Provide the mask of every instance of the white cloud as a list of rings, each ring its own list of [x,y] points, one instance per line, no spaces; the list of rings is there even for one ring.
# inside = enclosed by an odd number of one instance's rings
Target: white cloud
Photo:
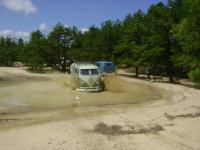
[[[39,30],[43,32],[49,31],[48,30],[48,25],[47,24],[43,22],[43,24],[42,22],[39,26]]]
[[[15,32],[11,30],[7,29],[5,30],[0,30],[0,36],[7,37],[18,38],[16,39],[21,38],[25,40],[25,41],[29,40],[30,34],[30,32],[23,31],[19,31]]]
[[[80,32],[81,31],[83,33],[89,31],[89,29],[87,28],[81,28]]]
[[[69,25],[65,24],[64,27],[69,28],[67,27],[71,27]]]
[[[15,12],[24,12],[26,14],[31,14],[36,12],[37,11],[37,7],[33,4],[31,0],[0,0],[0,5],[1,5]]]
[[[5,29],[7,30],[1,30],[0,32],[0,36],[7,37],[8,36],[12,36],[12,34],[13,34],[11,30]]]
[[[19,38],[21,38],[25,40],[28,40],[30,36],[30,32],[23,31],[19,31],[14,33],[14,37]]]

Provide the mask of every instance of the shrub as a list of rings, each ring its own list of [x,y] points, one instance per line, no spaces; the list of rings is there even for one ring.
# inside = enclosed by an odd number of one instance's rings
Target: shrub
[[[200,70],[198,67],[197,69],[190,71],[189,74],[188,74],[190,79],[198,84],[199,87],[200,85]]]

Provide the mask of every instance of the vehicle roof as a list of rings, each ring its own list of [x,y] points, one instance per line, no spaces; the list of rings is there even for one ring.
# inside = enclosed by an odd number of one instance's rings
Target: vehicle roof
[[[114,62],[108,61],[98,61],[95,63],[112,63]]]
[[[91,63],[77,63],[77,67],[81,69],[97,69],[99,68],[95,65]]]

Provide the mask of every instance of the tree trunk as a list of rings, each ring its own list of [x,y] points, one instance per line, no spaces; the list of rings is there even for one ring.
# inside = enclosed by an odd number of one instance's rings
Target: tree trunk
[[[62,65],[62,72],[66,72],[66,66],[64,65]]]
[[[139,72],[139,67],[137,66],[135,67],[136,73],[136,78],[138,78]]]
[[[173,76],[169,76],[169,81],[170,83],[174,83],[175,82]]]
[[[174,73],[174,68],[173,64],[170,59],[171,59],[172,54],[171,51],[171,47],[170,34],[170,30],[168,30],[167,41],[168,45],[167,43],[166,53],[167,51],[166,55],[167,53],[166,58],[167,58],[166,62],[166,66],[167,74],[169,78],[169,82],[172,83],[174,83],[173,75]]]
[[[150,80],[151,80],[151,76],[149,72],[147,75],[147,79]]]
[[[65,56],[62,64],[62,72],[66,72],[66,59]]]
[[[170,84],[171,83],[175,83],[173,76],[173,65],[170,63],[168,67],[168,74],[167,72],[169,79]]]
[[[151,75],[150,68],[148,67],[146,68],[147,80],[151,80]]]

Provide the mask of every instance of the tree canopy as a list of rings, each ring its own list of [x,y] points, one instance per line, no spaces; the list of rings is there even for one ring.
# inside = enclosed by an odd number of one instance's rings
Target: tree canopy
[[[25,42],[21,39],[14,39],[10,37],[0,37],[0,66],[11,66],[16,62],[21,62],[33,69],[41,69],[45,67],[65,71],[69,61],[90,61],[94,62],[100,60],[109,60],[113,61],[118,65],[123,65],[134,66],[136,69],[136,77],[139,73],[139,68],[146,68],[153,74],[168,76],[170,83],[174,81],[174,77],[188,77],[200,84],[200,0],[168,0],[168,4],[158,3],[151,6],[146,13],[139,10],[132,14],[128,14],[123,20],[108,20],[102,23],[100,27],[93,26],[89,27],[88,31],[84,32],[79,31],[76,27],[65,27],[63,24],[59,23],[55,26],[51,32],[45,35],[39,30],[31,33],[30,40]]]

